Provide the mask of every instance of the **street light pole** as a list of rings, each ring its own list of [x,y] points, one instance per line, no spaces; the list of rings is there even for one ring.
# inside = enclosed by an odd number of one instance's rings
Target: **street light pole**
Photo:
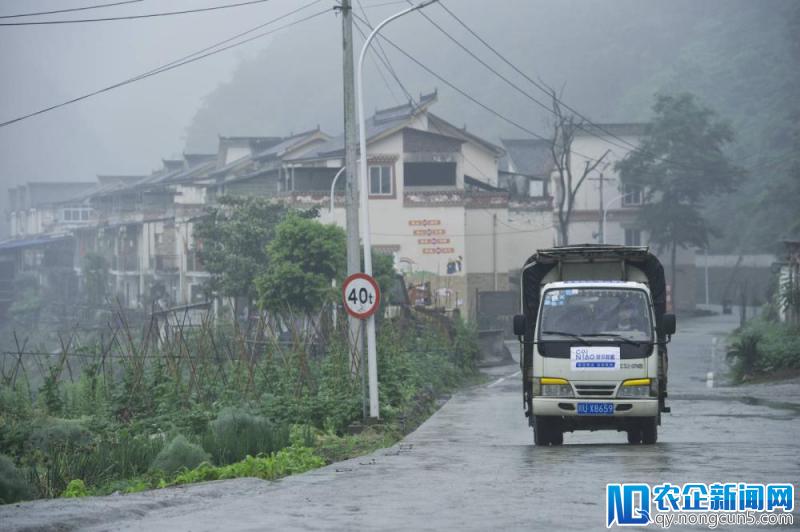
[[[601,244],[606,244],[606,225],[607,213],[610,206],[614,203],[629,195],[626,193],[617,196],[610,200],[603,206],[603,210],[601,230]]]
[[[364,272],[368,275],[372,276],[371,236],[370,232],[369,209],[368,201],[369,195],[368,165],[366,143],[366,118],[364,114],[363,89],[363,63],[370,43],[380,30],[390,22],[411,12],[425,7],[439,0],[427,0],[410,7],[385,19],[374,28],[365,41],[360,53],[356,75],[356,95],[359,127],[360,165],[360,176],[361,232],[363,240],[364,266]],[[375,315],[368,317],[367,325],[368,363],[370,418],[375,419],[380,418],[378,395],[376,339],[375,328]]]
[[[332,181],[330,193],[330,207],[329,212],[333,220],[334,203],[334,199],[335,187],[340,176],[346,169],[346,166],[343,166],[335,175]]]

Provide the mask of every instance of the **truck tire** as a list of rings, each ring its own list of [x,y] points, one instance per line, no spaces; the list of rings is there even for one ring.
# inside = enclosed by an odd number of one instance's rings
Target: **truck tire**
[[[550,443],[555,446],[556,445],[563,445],[563,431],[556,426],[552,426],[550,430]]]
[[[656,443],[658,438],[658,420],[655,416],[654,418],[648,419],[642,422],[641,432],[642,438],[641,440],[643,444],[647,444],[648,445]]]
[[[551,432],[549,427],[550,423],[542,416],[533,416],[533,426],[534,444],[537,446],[548,446],[551,442]]]
[[[642,443],[642,432],[641,428],[637,425],[632,428],[627,429],[627,439],[629,444],[638,444]]]

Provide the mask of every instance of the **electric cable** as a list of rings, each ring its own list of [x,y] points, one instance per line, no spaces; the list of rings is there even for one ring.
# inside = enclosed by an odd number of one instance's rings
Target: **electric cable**
[[[141,2],[144,0],[126,0],[112,3],[92,5],[88,6],[64,9],[39,12],[26,13],[0,16],[0,19],[4,19],[28,17],[73,12],[111,7]]]
[[[249,0],[243,2],[177,11],[152,13],[147,14],[97,18],[89,19],[74,19],[43,21],[14,22],[0,23],[0,26],[23,26],[46,25],[68,24],[83,23],[102,22],[128,20],[143,19],[196,13],[207,12],[258,4],[269,2],[271,0]]]
[[[330,11],[330,7],[326,9],[271,30],[221,48],[219,46],[272,24],[322,1],[323,0],[315,0],[288,13],[203,49],[185,56],[133,77],[76,97],[0,123],[0,128],[4,127],[89,98],[141,80],[194,62],[274,33],[319,16]]]

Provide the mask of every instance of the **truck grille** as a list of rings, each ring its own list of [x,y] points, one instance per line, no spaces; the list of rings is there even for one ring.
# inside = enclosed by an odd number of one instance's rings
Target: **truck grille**
[[[602,384],[587,384],[583,385],[575,385],[577,395],[582,396],[613,396],[616,386],[613,384],[608,385]]]

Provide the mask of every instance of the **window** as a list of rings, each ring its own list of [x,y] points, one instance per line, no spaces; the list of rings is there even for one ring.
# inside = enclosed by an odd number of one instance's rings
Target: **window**
[[[382,165],[380,166],[370,166],[369,170],[370,176],[370,184],[369,195],[378,195],[389,196],[393,194],[391,172],[391,166],[387,165]]]
[[[544,190],[544,180],[532,179],[529,182],[529,197],[542,197],[545,195]]]
[[[88,221],[90,217],[91,208],[83,206],[68,206],[63,209],[62,214],[62,221]]]
[[[641,246],[641,231],[637,229],[625,229],[625,246]]]
[[[446,163],[419,162],[421,163],[404,163],[404,185],[410,187],[452,187],[456,186],[456,163],[444,162]]]
[[[641,187],[634,185],[630,185],[626,184],[623,188],[624,195],[622,201],[622,205],[642,205],[642,192]]]

